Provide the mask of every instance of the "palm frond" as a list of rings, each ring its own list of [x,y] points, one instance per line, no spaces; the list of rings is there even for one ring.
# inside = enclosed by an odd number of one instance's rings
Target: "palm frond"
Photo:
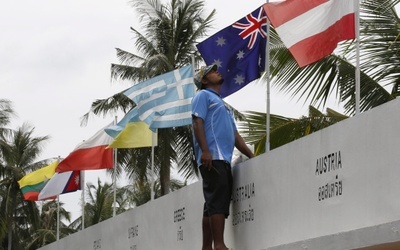
[[[355,109],[355,56],[356,42],[350,41],[340,43],[335,53],[315,63],[300,69],[289,52],[280,41],[274,29],[271,29],[271,57],[270,64],[273,83],[281,91],[317,107],[325,106],[328,98],[334,97],[342,102],[347,114],[354,113]],[[398,94],[396,84],[400,76],[399,52],[400,44],[399,38],[400,30],[398,26],[399,20],[395,8],[399,1],[387,0],[363,0],[360,6],[360,24],[361,86],[360,95],[361,99],[360,108],[362,112],[395,98]]]
[[[276,148],[319,130],[327,127],[349,117],[340,113],[328,108],[326,115],[321,112],[313,106],[309,106],[309,117],[304,116],[298,119],[285,117],[272,114],[270,116],[270,149]],[[265,152],[266,138],[266,114],[260,112],[250,111],[244,113],[246,119],[239,124],[239,130],[246,142],[254,145],[255,155],[258,155]]]
[[[119,111],[123,111],[125,114],[135,106],[132,100],[125,96],[122,91],[112,96],[105,99],[99,99],[97,100],[92,103],[90,111],[85,114],[81,117],[81,126],[85,126],[87,123],[92,113],[99,116],[101,115],[104,117],[110,113],[115,113]]]

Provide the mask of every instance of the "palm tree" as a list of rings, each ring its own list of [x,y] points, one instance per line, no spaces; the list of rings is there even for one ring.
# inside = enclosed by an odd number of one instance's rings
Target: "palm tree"
[[[362,0],[360,6],[360,69],[361,73],[360,110],[365,111],[396,98],[400,93],[400,56],[399,51],[400,45],[399,36],[400,32],[399,21],[395,7],[400,0]],[[337,54],[333,54],[313,64],[300,69],[273,29],[272,28],[271,41],[271,73],[275,84],[280,90],[308,101],[318,106],[324,105],[329,97],[334,93],[336,98],[342,102],[346,114],[354,113],[355,109],[355,45],[354,41],[348,41],[338,45]]]
[[[130,201],[130,204],[134,204],[136,207],[144,204],[150,200],[151,198],[151,187],[149,182],[143,182],[135,181],[134,183],[125,187],[127,191],[127,196]],[[172,179],[171,180],[171,191],[174,191],[186,186],[186,182],[184,183],[178,180]],[[162,196],[160,183],[161,182],[157,181],[154,184],[155,198],[160,197]]]
[[[8,100],[4,99],[0,99],[0,147],[4,147],[8,146],[7,138],[11,132],[12,130],[5,127],[11,122],[11,118],[14,114],[14,111],[12,107],[12,103]],[[2,245],[4,245],[4,239],[7,234],[7,219],[4,217],[0,217],[0,239],[2,239]],[[0,169],[4,169],[5,165],[4,158],[2,154],[2,151],[0,149]],[[1,190],[0,188],[0,194],[1,200],[4,200],[6,196],[6,190]]]
[[[134,84],[191,63],[191,55],[197,62],[201,59],[195,46],[200,38],[205,35],[215,14],[215,10],[204,18],[204,1],[198,0],[172,0],[166,4],[159,0],[132,0],[133,6],[138,13],[140,22],[144,31],[143,33],[134,28],[130,28],[135,38],[135,47],[137,52],[133,53],[117,48],[117,56],[121,63],[111,65],[111,75],[114,80],[129,80]],[[155,167],[160,177],[161,193],[166,195],[170,190],[170,169],[173,163],[180,166],[180,170],[188,179],[198,173],[193,157],[190,126],[165,129],[158,129],[158,145],[155,152]],[[119,150],[119,162],[131,176],[138,180],[147,181],[147,176],[150,159],[150,148],[143,149]],[[136,105],[123,94],[119,93],[104,100],[98,100],[92,103],[91,112],[98,115],[102,115],[119,110],[126,112]],[[140,167],[144,170],[134,170]]]
[[[16,130],[12,131],[5,136],[3,141],[0,145],[1,164],[0,165],[0,191],[2,199],[0,201],[0,239],[3,245],[6,244],[8,249],[21,249],[21,240],[28,230],[30,226],[38,227],[38,211],[35,202],[28,201],[24,201],[17,182],[25,175],[30,172],[36,170],[48,162],[34,162],[41,152],[43,144],[48,138],[47,136],[38,137],[34,137],[34,129],[26,123]],[[18,237],[13,237],[13,235],[18,235]]]
[[[399,39],[400,29],[398,25],[399,21],[395,7],[400,0],[362,0],[360,7],[360,70],[361,85],[360,94],[360,110],[365,111],[394,99],[400,95],[400,60],[399,53],[400,43]],[[355,41],[347,41],[338,45],[337,54],[333,54],[315,63],[300,69],[296,62],[287,49],[280,40],[276,32],[271,28],[270,40],[271,44],[270,56],[270,70],[273,83],[279,90],[312,104],[317,107],[324,106],[333,93],[338,101],[342,102],[346,114],[354,114],[355,110]],[[296,125],[303,119],[311,119],[314,113],[310,113],[310,117],[305,117],[298,119],[292,119],[271,115],[271,148],[278,146],[295,139],[302,134],[307,135],[307,130],[290,128],[291,124]],[[265,114],[247,113],[249,123],[244,125],[243,129],[249,133],[247,141],[257,143],[258,152],[265,152],[265,137],[262,133],[265,129]],[[337,115],[342,116],[338,113],[331,114],[332,110],[328,109],[327,116]],[[295,131],[301,132],[299,135]]]
[[[113,216],[113,208],[114,198],[113,185],[106,183],[102,184],[99,178],[96,186],[91,183],[86,183],[86,191],[88,202],[85,201],[84,210],[84,223],[85,227],[88,227],[110,218]],[[125,188],[116,188],[116,202],[118,206],[116,206],[116,215],[124,212],[131,208],[131,204],[129,202],[129,197],[125,194],[127,193]],[[77,230],[82,227],[82,217],[78,217],[75,221],[71,223],[70,227]]]
[[[4,127],[10,123],[10,120],[14,113],[11,102],[8,100],[4,99],[0,99],[0,143],[4,142],[4,137],[10,130]]]
[[[59,234],[60,238],[64,237],[75,232],[75,230],[67,226],[63,221],[65,220],[69,222],[70,220],[70,212],[67,211],[62,207],[64,203],[60,202],[59,203],[55,200],[47,202],[43,204],[41,211],[39,224],[39,228],[31,228],[29,237],[26,238],[25,249],[30,249],[34,250],[51,243],[57,241],[57,224],[58,216],[60,220],[59,225]],[[59,208],[59,217],[57,212]]]
[[[270,148],[273,149],[300,138],[348,118],[348,116],[339,113],[333,110],[328,108],[326,114],[324,114],[312,106],[309,106],[309,117],[304,116],[298,119],[285,117],[277,115],[271,115],[270,118],[271,121],[270,126]],[[264,113],[247,111],[249,112],[244,112],[245,119],[239,123],[239,128],[243,134],[243,137],[246,142],[254,145],[255,156],[265,152],[266,138],[266,114]]]

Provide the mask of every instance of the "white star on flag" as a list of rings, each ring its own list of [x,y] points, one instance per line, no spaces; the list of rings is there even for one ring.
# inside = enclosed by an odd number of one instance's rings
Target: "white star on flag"
[[[236,75],[235,79],[235,83],[239,85],[243,84],[244,82],[244,77],[241,75]]]
[[[216,41],[218,46],[222,46],[225,45],[225,41],[227,41],[222,37],[218,37],[217,41]]]

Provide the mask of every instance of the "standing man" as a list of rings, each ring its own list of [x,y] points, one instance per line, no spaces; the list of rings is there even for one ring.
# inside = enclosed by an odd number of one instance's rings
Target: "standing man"
[[[229,208],[232,191],[232,185],[233,179],[231,169],[231,161],[234,147],[251,159],[254,155],[244,142],[243,138],[239,135],[233,117],[232,112],[226,107],[219,94],[221,86],[224,80],[221,75],[217,70],[217,65],[214,64],[200,68],[195,77],[195,84],[200,90],[195,96],[192,101],[192,110],[194,137],[194,143],[196,159],[203,181],[203,192],[205,200],[202,224],[203,240],[202,250],[213,250],[213,242],[214,244],[214,250],[228,250],[224,242],[224,236],[225,220],[229,214]]]

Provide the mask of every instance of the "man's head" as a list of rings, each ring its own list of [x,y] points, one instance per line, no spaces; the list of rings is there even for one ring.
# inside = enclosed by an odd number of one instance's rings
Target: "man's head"
[[[198,89],[204,89],[211,85],[222,84],[223,80],[222,76],[219,74],[217,70],[218,66],[216,64],[212,64],[210,65],[201,67],[197,72],[194,80],[196,85]]]

